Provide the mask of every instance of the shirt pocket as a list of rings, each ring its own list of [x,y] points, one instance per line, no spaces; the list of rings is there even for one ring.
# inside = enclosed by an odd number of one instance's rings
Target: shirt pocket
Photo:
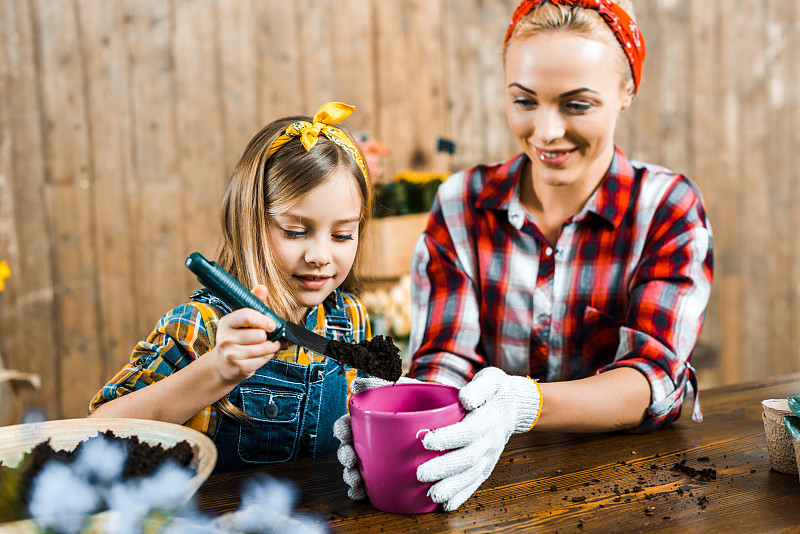
[[[589,376],[602,367],[614,361],[620,341],[620,328],[622,323],[609,315],[591,306],[586,306],[583,317],[581,347],[581,353],[585,371],[584,376]]]
[[[294,455],[297,445],[301,416],[302,394],[275,388],[245,386],[240,388],[239,393],[242,408],[250,417],[250,421],[239,425],[238,453],[243,462],[254,463],[266,463],[283,462],[291,459]]]

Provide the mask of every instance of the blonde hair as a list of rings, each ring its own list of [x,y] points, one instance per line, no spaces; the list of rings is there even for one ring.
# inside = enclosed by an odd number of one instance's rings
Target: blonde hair
[[[258,283],[269,288],[267,305],[282,317],[298,322],[302,319],[298,314],[299,300],[288,288],[289,276],[278,265],[267,227],[276,216],[287,211],[306,194],[325,182],[335,170],[342,169],[348,172],[356,183],[362,202],[358,235],[360,243],[371,215],[372,205],[369,183],[354,158],[342,148],[324,136],[320,136],[316,145],[308,152],[298,140],[289,142],[267,159],[267,152],[273,141],[285,131],[286,127],[299,120],[311,121],[310,117],[296,116],[277,120],[262,129],[249,143],[232,173],[221,206],[222,246],[216,262],[249,288]],[[346,291],[356,291],[360,281],[358,273],[361,251],[359,246],[354,266],[340,288]],[[338,127],[357,145],[348,131],[339,123]]]
[[[325,182],[336,170],[345,170],[353,179],[362,200],[358,233],[360,244],[372,212],[371,187],[366,176],[352,155],[324,135],[320,135],[316,145],[307,151],[299,140],[292,140],[268,157],[268,151],[274,140],[285,132],[287,127],[298,120],[311,121],[309,116],[293,116],[276,120],[265,127],[253,137],[243,152],[230,177],[221,205],[222,242],[216,262],[248,288],[261,283],[268,288],[266,304],[280,316],[296,323],[302,320],[298,297],[289,289],[290,275],[280,268],[270,237],[269,226],[276,216],[286,212],[306,194]],[[356,292],[360,284],[359,269],[362,248],[358,246],[353,267],[340,287],[343,291]],[[224,397],[215,404],[221,411],[242,421],[250,418]],[[349,131],[341,123],[336,126],[346,134],[357,149],[358,145]]]
[[[596,10],[575,5],[554,4],[545,0],[517,23],[509,40],[526,38],[549,31],[574,32],[591,39],[607,44],[614,50],[621,74],[621,87],[631,94],[635,93],[632,71],[629,60],[612,31]],[[614,2],[627,13],[635,23],[636,19],[631,0],[619,0]],[[503,60],[505,60],[508,42],[503,50]]]

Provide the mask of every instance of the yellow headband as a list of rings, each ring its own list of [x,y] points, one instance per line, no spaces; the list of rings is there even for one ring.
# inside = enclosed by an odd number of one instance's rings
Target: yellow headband
[[[313,124],[306,121],[297,121],[288,126],[283,134],[274,141],[267,152],[267,158],[271,157],[277,150],[296,137],[300,137],[302,144],[306,151],[310,151],[316,144],[320,133],[323,133],[326,137],[346,151],[354,158],[361,170],[368,187],[370,183],[366,165],[359,150],[342,130],[331,125],[342,121],[351,115],[355,107],[339,102],[330,102],[321,106],[313,117]]]

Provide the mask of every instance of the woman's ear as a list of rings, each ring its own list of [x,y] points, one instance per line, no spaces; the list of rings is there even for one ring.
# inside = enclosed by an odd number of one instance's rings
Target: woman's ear
[[[622,90],[621,106],[621,110],[627,109],[632,103],[636,95],[633,82],[632,80],[629,80],[626,85]]]

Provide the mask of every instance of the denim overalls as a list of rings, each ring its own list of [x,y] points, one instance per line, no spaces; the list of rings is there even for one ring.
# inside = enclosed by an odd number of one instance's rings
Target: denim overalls
[[[272,359],[252,376],[238,385],[226,396],[232,403],[250,416],[250,422],[241,422],[221,413],[217,418],[217,427],[212,438],[219,452],[215,472],[219,472],[256,467],[263,464],[274,463],[336,453],[339,442],[332,433],[333,423],[346,412],[347,394],[347,379],[339,364],[327,358],[322,361],[303,365]],[[352,323],[346,315],[346,306],[325,306],[325,337],[353,343]],[[194,300],[214,305],[228,313],[231,309],[206,291],[200,290],[193,295]],[[311,312],[305,326],[312,331],[316,326],[316,314]]]

